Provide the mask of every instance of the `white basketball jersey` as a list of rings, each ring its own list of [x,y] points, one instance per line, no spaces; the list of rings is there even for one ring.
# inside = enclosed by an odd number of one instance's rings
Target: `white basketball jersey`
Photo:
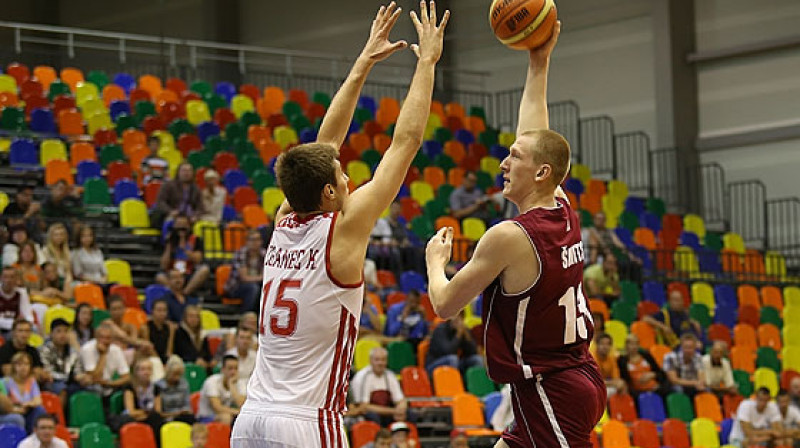
[[[330,248],[336,213],[324,213],[302,219],[292,213],[278,223],[267,251],[264,263],[263,285],[259,318],[259,346],[255,369],[247,386],[247,398],[243,410],[262,413],[271,409],[300,418],[337,421],[346,409],[346,394],[363,299],[363,282],[351,285],[341,284],[330,275]]]

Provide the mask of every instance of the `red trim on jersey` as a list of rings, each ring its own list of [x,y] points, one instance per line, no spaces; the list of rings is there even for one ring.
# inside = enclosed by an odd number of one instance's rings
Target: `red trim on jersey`
[[[326,412],[326,425],[328,433],[330,436],[330,440],[331,446],[339,447],[336,443],[336,439],[334,437],[334,433],[335,429],[333,423],[333,417],[330,412]]]
[[[335,414],[334,417],[334,423],[336,427],[335,429],[337,437],[337,446],[344,447],[342,436],[342,427],[339,414]]]
[[[340,306],[341,310],[339,324],[339,331],[336,343],[336,350],[329,377],[329,381],[327,395],[324,408],[329,410],[333,401],[334,391],[335,391],[334,384],[338,379],[339,361],[341,353],[343,338],[344,337],[347,311],[343,306]]]
[[[354,353],[354,347],[357,335],[357,332],[355,318],[351,313],[348,322],[348,340],[346,356],[347,354],[347,362],[343,363],[340,375],[342,379],[341,386],[338,396],[339,401],[334,409],[341,412],[345,411],[346,405],[346,397],[349,384],[349,374],[352,364]]]
[[[337,286],[341,288],[350,289],[361,287],[364,283],[363,276],[363,269],[361,279],[358,283],[349,284],[343,283],[337,280],[333,275],[330,269],[331,264],[330,259],[330,255],[333,239],[333,233],[336,221],[339,213],[335,212],[333,215],[330,225],[326,247],[325,256],[326,272],[330,280]]]
[[[327,438],[325,432],[325,427],[323,422],[324,418],[323,410],[319,408],[318,413],[318,423],[320,435],[321,448],[327,448]]]

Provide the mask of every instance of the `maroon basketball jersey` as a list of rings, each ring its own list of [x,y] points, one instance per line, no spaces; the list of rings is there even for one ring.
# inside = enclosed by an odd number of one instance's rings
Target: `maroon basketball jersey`
[[[540,275],[538,279],[531,279],[529,288],[518,294],[507,294],[504,290],[499,276],[483,292],[483,321],[486,325],[484,336],[489,377],[498,382],[509,383],[534,378],[536,374],[562,370],[592,361],[588,351],[588,341],[592,340],[594,328],[583,287],[583,251],[579,219],[567,202],[559,198],[555,209],[536,208],[511,220],[527,234],[535,248],[540,264]]]

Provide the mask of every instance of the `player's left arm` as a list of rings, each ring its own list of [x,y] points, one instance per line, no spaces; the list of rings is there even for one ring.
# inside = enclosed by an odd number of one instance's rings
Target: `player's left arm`
[[[513,232],[519,232],[518,227],[512,223],[506,222],[497,225],[488,230],[478,242],[473,256],[467,264],[449,281],[445,274],[445,267],[449,261],[452,247],[453,229],[449,227],[440,229],[429,242],[426,249],[426,261],[429,280],[428,291],[430,299],[436,314],[445,319],[454,316],[477,296],[509,265],[509,254],[513,253],[514,244],[518,244]]]

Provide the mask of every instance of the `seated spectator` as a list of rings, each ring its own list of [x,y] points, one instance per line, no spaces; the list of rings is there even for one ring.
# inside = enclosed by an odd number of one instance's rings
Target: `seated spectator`
[[[663,397],[667,395],[668,387],[664,373],[650,353],[640,348],[638,337],[633,334],[629,334],[626,339],[625,351],[618,359],[618,364],[621,378],[626,382],[628,391],[635,399],[641,392],[654,392],[659,393]]]
[[[601,297],[608,301],[613,301],[619,298],[621,292],[616,258],[612,254],[608,254],[604,257],[602,265],[598,264],[591,265],[584,270],[584,280],[587,294],[591,297]]]
[[[41,266],[42,274],[40,284],[30,290],[30,300],[34,303],[41,303],[49,306],[54,305],[66,305],[72,297],[72,284],[59,277],[56,265],[52,263],[46,262]]]
[[[41,203],[34,201],[34,189],[30,186],[22,186],[16,191],[15,200],[10,202],[3,211],[4,216],[17,218],[21,219],[30,234],[36,239],[39,235],[39,229],[42,224],[40,213],[41,211]]]
[[[626,384],[621,378],[618,363],[618,356],[613,350],[613,339],[609,334],[602,332],[597,338],[595,348],[592,352],[603,376],[607,387],[607,394],[622,393],[626,393]]]
[[[72,255],[72,269],[75,280],[104,285],[108,282],[108,274],[105,265],[105,260],[102,252],[97,246],[94,231],[91,226],[82,226],[79,232],[78,247]]]
[[[717,396],[722,401],[723,396],[729,394],[738,394],[738,388],[733,376],[732,368],[729,360],[724,357],[727,351],[727,344],[723,341],[714,341],[709,353],[702,357],[704,376],[707,388]]]
[[[643,321],[653,326],[656,330],[659,342],[674,348],[680,343],[679,336],[687,332],[693,332],[696,336],[702,333],[702,331],[699,323],[691,318],[685,307],[684,299],[680,291],[674,290],[669,294],[668,307],[649,316],[644,316]]]
[[[778,441],[776,445],[790,447],[795,446],[800,439],[800,410],[796,406],[792,405],[789,393],[785,390],[781,389],[777,395],[776,401],[782,418],[783,436],[783,441]]]
[[[385,428],[381,428],[376,434],[374,440],[370,442],[363,446],[363,448],[392,448],[392,434],[389,430]]]
[[[19,319],[14,322],[10,339],[6,341],[4,345],[0,346],[0,366],[3,376],[9,376],[12,372],[12,362],[14,355],[20,352],[26,353],[30,356],[32,364],[32,371],[38,379],[43,373],[41,359],[37,349],[28,343],[33,329],[32,324],[26,320]]]
[[[790,382],[789,392],[792,403],[796,406],[800,408],[800,377],[794,377]]]
[[[155,351],[162,362],[165,362],[173,353],[176,324],[172,322],[168,321],[168,305],[166,299],[158,299],[153,302],[151,315],[146,324],[140,328],[140,338],[151,343]]]
[[[369,258],[365,258],[364,265],[364,276],[365,290],[381,295],[383,294],[383,287],[379,282],[377,276],[377,267],[374,261]]]
[[[217,421],[227,424],[231,424],[233,420],[238,414],[240,409],[246,398],[245,394],[246,380],[240,380],[238,360],[234,355],[225,355],[222,361],[221,373],[209,376],[203,384],[198,409],[198,420],[205,423],[213,421]]]
[[[783,435],[782,420],[781,414],[777,404],[771,400],[770,390],[763,386],[757,390],[754,398],[747,399],[740,403],[729,438],[731,444],[739,447],[770,446]]]
[[[115,391],[129,384],[129,367],[121,349],[113,343],[112,328],[106,323],[101,323],[95,331],[94,338],[83,345],[80,350],[81,361],[86,371],[91,376],[91,384],[89,388],[99,393],[107,399]]]
[[[58,222],[53,224],[48,228],[46,244],[44,250],[44,260],[56,265],[59,276],[69,283],[73,280],[72,270],[71,253],[69,246],[69,234],[65,225]]]
[[[25,289],[18,286],[19,275],[17,269],[10,267],[4,267],[0,276],[0,334],[7,340],[14,325],[19,319],[23,319],[29,322],[34,322],[33,312],[28,294]]]
[[[18,263],[14,265],[21,277],[22,281],[22,287],[29,291],[38,289],[43,277],[42,270],[39,265],[37,258],[37,253],[33,242],[27,240],[20,248],[18,259]]]
[[[26,423],[26,431],[31,432],[37,417],[45,413],[42,403],[41,393],[32,368],[33,357],[24,351],[16,353],[11,360],[12,369],[11,373],[4,378],[4,386],[13,405],[14,412],[24,416]]]
[[[209,267],[203,263],[203,253],[204,247],[202,238],[193,234],[188,216],[184,215],[178,215],[173,222],[172,228],[167,239],[160,263],[161,271],[156,276],[156,282],[170,287],[168,272],[175,269],[184,275],[184,280],[187,282],[181,294],[189,295],[202,286],[210,273]],[[179,320],[182,313],[177,316]]]
[[[185,278],[183,274],[175,269],[168,271],[168,284],[169,290],[167,294],[161,298],[167,301],[168,309],[168,317],[170,321],[175,323],[180,322],[184,314],[184,309],[188,306],[195,305],[199,302],[196,297],[189,296],[184,293]]]
[[[3,245],[2,258],[2,263],[3,267],[9,267],[15,265],[18,261],[20,248],[29,241],[33,243],[37,253],[37,260],[44,260],[44,253],[41,247],[29,238],[29,234],[27,228],[21,225],[9,227],[8,231],[10,235],[10,240]]]
[[[220,175],[214,169],[209,169],[204,173],[205,187],[201,190],[204,213],[200,215],[199,220],[213,222],[218,224],[222,221],[223,209],[227,199],[227,192],[226,188],[220,185]]]
[[[86,303],[81,303],[76,308],[75,319],[70,337],[70,342],[76,349],[80,349],[85,344],[94,338],[93,317],[92,306]]]
[[[468,438],[467,434],[465,430],[457,428],[451,431],[450,440],[450,448],[469,448],[468,442]]]
[[[112,330],[114,344],[118,345],[126,355],[126,359],[129,363],[132,362],[135,350],[145,345],[150,345],[149,341],[139,338],[137,328],[132,324],[128,322],[124,322],[123,319],[126,309],[124,299],[120,296],[115,294],[108,297],[108,310],[111,317],[105,321]]]
[[[67,441],[55,436],[57,420],[54,415],[46,413],[38,416],[34,423],[34,429],[33,433],[21,441],[17,448],[69,448]]]
[[[368,248],[368,257],[374,260],[379,268],[393,271],[397,275],[406,270],[423,270],[422,254],[411,243],[408,237],[405,221],[402,217],[402,207],[399,201],[391,203],[389,215],[377,221],[372,231],[370,244]]]
[[[153,180],[163,181],[168,179],[169,175],[169,165],[167,161],[159,156],[158,152],[161,146],[160,139],[154,135],[150,135],[147,140],[147,145],[150,150],[150,154],[141,161],[142,184],[146,185]]]
[[[50,196],[47,198],[42,207],[42,216],[52,218],[62,218],[79,217],[83,215],[83,209],[80,197],[80,190],[67,184],[65,180],[59,180],[50,187]]]
[[[416,290],[409,290],[405,302],[392,305],[387,311],[387,319],[386,323],[385,334],[392,337],[397,336],[407,340],[416,347],[422,339],[426,337],[428,333],[428,325],[426,319],[425,312],[420,303],[420,293]]]
[[[0,379],[0,425],[12,425],[24,429],[25,427],[25,418],[14,411],[14,405],[9,397],[3,381]]]
[[[60,396],[62,403],[67,403],[68,392],[73,392],[90,384],[91,379],[86,373],[78,350],[69,345],[70,324],[62,318],[56,318],[51,322],[50,333],[50,339],[39,349],[44,372],[43,376],[49,376],[49,378],[44,378],[41,385],[43,389],[56,394]]]
[[[706,383],[705,374],[703,368],[702,356],[697,352],[697,340],[693,333],[684,333],[681,337],[681,342],[679,347],[667,354],[663,361],[663,369],[665,372],[674,392],[681,392],[687,395],[692,401],[696,394],[706,390]]]
[[[174,421],[180,421],[191,424],[195,421],[190,402],[191,395],[189,386],[187,381],[184,377],[185,369],[185,364],[177,355],[173,355],[168,360],[165,367],[165,377],[156,383],[157,395],[156,400],[160,402],[159,406],[161,415],[165,422]]]
[[[209,367],[211,363],[211,355],[207,338],[203,337],[203,331],[201,319],[201,311],[199,307],[195,305],[187,305],[184,311],[183,319],[176,330],[174,340],[174,353],[180,357],[184,362],[191,363],[204,367]]]
[[[228,296],[242,299],[241,311],[257,311],[259,307],[259,301],[261,294],[264,258],[266,254],[261,233],[256,229],[251,229],[247,234],[247,240],[245,245],[235,252],[233,259],[231,273],[225,285],[225,292]]]
[[[641,282],[641,266],[642,262],[639,258],[632,254],[612,230],[606,227],[606,215],[601,211],[594,215],[594,226],[588,228],[588,246],[589,250],[588,254],[587,264],[593,264],[602,263],[603,255],[611,253],[613,248],[619,253],[623,258],[616,260],[619,268],[625,278],[638,282]]]
[[[365,288],[363,296],[362,311],[360,319],[359,332],[359,337],[370,335],[382,334],[382,328],[380,320],[380,316],[377,308],[371,301]]]
[[[358,411],[355,415],[362,415],[367,419],[385,426],[394,421],[405,421],[408,403],[395,373],[387,369],[388,353],[382,346],[371,349],[370,356],[370,365],[358,371],[351,382],[351,388],[353,396],[354,406]]]
[[[451,213],[454,217],[460,220],[469,217],[479,218],[488,224],[493,216],[488,209],[494,205],[490,197],[486,196],[477,186],[477,175],[473,172],[467,172],[464,176],[463,183],[453,191],[449,198]]]
[[[172,219],[181,214],[193,219],[204,214],[202,195],[200,190],[195,181],[195,174],[193,166],[187,162],[183,162],[178,166],[175,178],[164,183],[160,189],[156,202],[152,209],[151,216],[151,222],[155,227],[160,228],[164,221]]]
[[[251,331],[252,334],[257,334],[257,314],[254,312],[247,312],[242,315],[237,323],[236,330],[227,333],[222,336],[222,341],[214,354],[212,362],[212,366],[214,366],[221,363],[224,355],[232,348],[236,346],[236,331],[240,328],[245,328]],[[255,351],[258,347],[257,337],[253,339],[253,348]]]
[[[417,446],[416,441],[410,438],[410,427],[404,422],[397,421],[391,424],[389,428],[392,435],[392,448],[413,448]]]
[[[153,372],[151,377],[153,382],[157,382],[164,378],[165,374],[165,369],[164,364],[158,354],[154,349],[152,344],[149,343],[142,346],[134,352],[134,359],[148,359],[151,363],[153,367]]]
[[[257,353],[253,346],[254,333],[249,328],[238,328],[236,333],[235,346],[226,352],[226,355],[235,356],[238,361],[239,377],[242,382],[247,383],[255,368]]]
[[[477,346],[469,329],[465,324],[462,310],[459,314],[438,325],[432,334],[426,361],[426,367],[430,376],[436,367],[445,365],[461,369],[462,377],[469,367],[483,365],[483,359],[477,352]]]
[[[190,439],[191,437],[192,448],[216,448],[214,447],[208,447],[207,444],[208,434],[208,430],[206,425],[202,423],[196,423],[192,425]]]
[[[125,385],[123,398],[124,404],[123,416],[118,427],[130,422],[138,422],[146,424],[151,427],[156,438],[156,443],[160,445],[160,429],[164,422],[158,407],[159,390],[152,380],[152,365],[149,359],[141,358],[135,360],[132,366],[133,374],[128,385]]]

